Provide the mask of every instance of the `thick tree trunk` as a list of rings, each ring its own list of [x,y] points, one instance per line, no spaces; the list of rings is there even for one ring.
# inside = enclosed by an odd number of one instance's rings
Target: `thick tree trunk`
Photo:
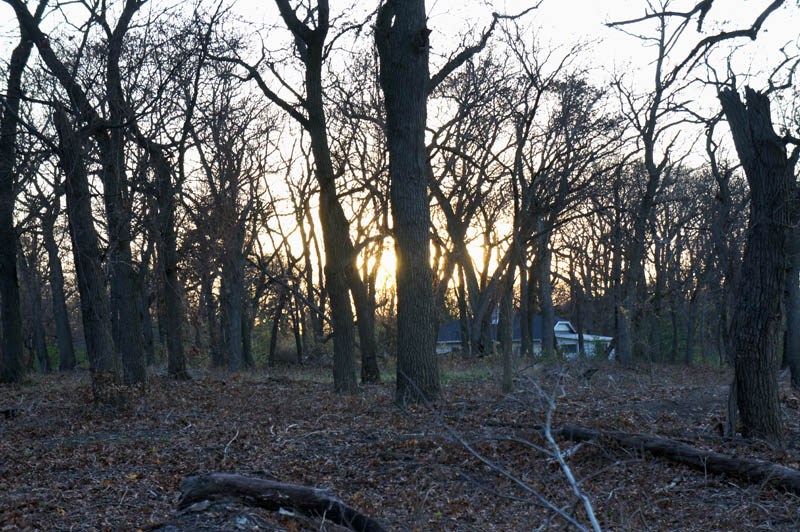
[[[506,281],[503,286],[497,332],[501,350],[502,362],[502,379],[501,388],[503,393],[511,393],[513,390],[513,375],[514,371],[513,356],[513,301],[514,297],[513,284],[513,274],[515,266],[511,265],[509,274]]]
[[[429,78],[428,53],[430,31],[426,26],[425,0],[383,3],[379,13],[375,33],[380,63],[380,83],[383,91],[387,116],[387,139],[390,158],[391,198],[397,267],[396,276],[398,308],[397,361],[397,381],[396,400],[401,403],[418,399],[436,400],[440,397],[441,387],[434,332],[429,325],[435,313],[430,262],[430,212],[427,187],[427,154],[425,144],[426,110]]]
[[[48,254],[49,276],[53,315],[55,321],[59,354],[59,370],[64,371],[70,371],[76,368],[76,359],[69,317],[66,305],[63,271],[54,232],[55,221],[58,214],[58,204],[60,200],[56,197],[53,208],[42,218],[42,226],[43,244]]]
[[[125,384],[134,384],[144,382],[146,378],[142,344],[141,317],[139,307],[139,295],[136,289],[136,272],[132,265],[133,260],[130,247],[129,227],[123,231],[127,236],[116,235],[111,237],[112,242],[116,241],[117,247],[113,242],[110,255],[111,269],[111,286],[112,308],[115,309],[119,320],[117,329],[118,349],[122,356],[123,380]]]
[[[784,348],[785,357],[791,372],[791,382],[794,389],[800,391],[800,226],[795,225],[789,237],[789,259],[790,267],[787,272],[786,287],[786,330]]]
[[[243,353],[242,330],[244,286],[244,257],[242,253],[243,241],[243,228],[237,228],[236,237],[231,244],[232,248],[228,252],[223,274],[226,281],[224,287],[227,291],[226,305],[227,309],[226,316],[226,340],[225,344],[228,355],[228,368],[230,372],[237,372],[241,370],[244,364]]]
[[[14,190],[16,155],[16,146],[19,105],[23,94],[21,89],[22,75],[30,55],[33,44],[29,39],[26,32],[23,28],[20,42],[13,50],[8,68],[8,78],[0,125],[0,322],[2,322],[2,348],[0,352],[0,382],[19,382],[23,374],[23,339],[19,289],[17,273],[17,237],[14,225],[15,190]],[[40,8],[36,19],[42,14]]]
[[[353,299],[356,311],[359,336],[359,348],[361,356],[361,379],[363,384],[375,384],[380,383],[380,372],[377,361],[377,347],[375,339],[375,308],[369,297],[366,285],[359,275],[354,263],[349,263],[347,270],[348,282]]]
[[[677,302],[674,294],[671,304],[670,314],[671,322],[671,332],[672,330],[671,338],[670,361],[672,363],[676,363],[678,359],[679,322],[679,315],[677,309]]]
[[[254,320],[255,318],[253,306],[249,300],[247,293],[243,296],[242,315],[242,354],[244,367],[252,370],[255,366],[252,347],[252,333],[254,326]]]
[[[157,242],[163,278],[163,298],[166,314],[166,336],[168,367],[168,377],[179,380],[189,379],[186,366],[182,335],[182,329],[185,321],[182,300],[183,288],[179,275],[178,264],[177,237],[175,223],[175,188],[172,182],[172,173],[168,159],[159,147],[149,144],[149,150],[158,184],[158,229],[160,234]]]
[[[736,91],[722,90],[719,97],[733,135],[735,145],[749,184],[751,193],[750,212],[747,241],[743,257],[741,281],[738,286],[732,329],[735,364],[737,398],[743,433],[747,437],[756,437],[775,442],[783,442],[783,428],[778,394],[777,377],[780,361],[777,351],[782,319],[782,304],[787,264],[786,234],[788,223],[788,203],[791,175],[784,145],[772,128],[768,97],[747,87],[745,105]]]
[[[622,227],[621,213],[623,208],[620,193],[619,177],[616,178],[613,188],[613,199],[615,218],[614,228],[612,232],[612,244],[613,250],[611,274],[613,289],[614,311],[614,348],[616,361],[625,364],[629,363],[631,358],[631,343],[628,316],[629,309],[623,279],[622,265],[623,247],[621,231]]]
[[[103,193],[108,224],[111,308],[119,320],[117,334],[118,348],[122,356],[123,379],[125,384],[143,383],[146,379],[146,371],[142,345],[142,326],[139,305],[139,296],[136,286],[137,272],[134,264],[131,246],[133,238],[132,231],[133,211],[132,190],[127,173],[126,156],[128,113],[119,65],[124,38],[132,18],[142,4],[134,0],[126,0],[119,19],[108,40],[106,65],[105,92],[112,127],[106,131],[98,131],[96,138],[103,170],[102,175],[104,188]],[[71,78],[68,83],[75,83]]]
[[[549,239],[543,238],[540,244],[539,253],[536,260],[537,284],[539,291],[539,304],[541,311],[541,324],[542,328],[541,347],[541,355],[545,357],[553,356],[555,347],[555,316],[552,296],[551,271],[551,252],[549,248]]]
[[[92,377],[93,396],[97,402],[116,403],[119,398],[116,389],[120,381],[119,362],[112,339],[108,297],[101,268],[99,241],[94,225],[87,171],[83,159],[84,147],[78,135],[68,122],[64,111],[58,108],[54,115],[59,138],[59,162],[66,176],[66,189],[68,221],[80,297],[83,326]]]
[[[334,388],[337,393],[350,394],[357,392],[358,386],[356,378],[355,349],[355,322],[350,297],[350,287],[360,282],[354,265],[355,257],[348,231],[348,223],[337,197],[332,164],[327,136],[324,126],[324,115],[320,104],[312,121],[322,122],[310,131],[316,166],[316,177],[320,185],[320,221],[322,228],[326,262],[325,267],[326,286],[331,305],[331,315],[334,337]],[[372,348],[372,353],[367,353],[367,358],[374,358],[374,327],[373,338],[367,337],[366,349]],[[368,336],[369,317],[364,315],[364,334]],[[354,296],[362,295],[360,290],[356,290]]]
[[[687,366],[691,366],[693,361],[694,341],[697,327],[696,318],[696,302],[690,300],[685,303],[685,310],[683,314],[686,318],[686,336],[684,358],[684,364]]]

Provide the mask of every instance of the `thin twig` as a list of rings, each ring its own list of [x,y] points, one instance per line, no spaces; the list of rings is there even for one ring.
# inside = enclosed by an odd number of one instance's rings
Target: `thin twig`
[[[551,428],[552,415],[555,409],[555,402],[552,396],[545,393],[535,384],[537,389],[542,397],[547,401],[548,405],[544,430],[545,437],[549,443],[557,460],[564,474],[571,486],[575,495],[582,501],[587,514],[595,532],[603,532],[596,517],[591,503],[586,495],[582,493],[570,468],[564,459],[563,454],[552,435]]]
[[[227,456],[228,450],[230,446],[237,438],[239,434],[239,429],[237,428],[236,432],[232,439],[228,442],[224,449],[223,458],[223,462],[225,462],[227,458]]]

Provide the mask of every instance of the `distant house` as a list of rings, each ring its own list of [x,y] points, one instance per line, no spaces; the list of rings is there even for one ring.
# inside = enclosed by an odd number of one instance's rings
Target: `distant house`
[[[555,316],[554,332],[557,345],[567,358],[576,357],[578,350],[578,333],[570,321]],[[460,319],[444,323],[440,328],[437,343],[437,353],[444,354],[460,349],[462,344]],[[612,341],[612,337],[583,333],[586,355],[590,357],[604,354],[607,347]],[[532,322],[534,352],[538,354],[541,350],[542,332],[542,321],[541,316],[534,316]],[[521,343],[520,316],[515,314],[512,335],[512,344],[515,354],[519,354]],[[493,317],[490,326],[490,333],[492,341],[497,341],[497,320]],[[471,326],[466,329],[471,331]]]

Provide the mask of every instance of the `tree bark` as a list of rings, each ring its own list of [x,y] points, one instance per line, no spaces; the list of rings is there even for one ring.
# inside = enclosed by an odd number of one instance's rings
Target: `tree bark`
[[[272,323],[269,347],[269,357],[268,364],[270,367],[274,367],[276,363],[276,351],[280,322],[282,318],[287,295],[283,290],[279,297],[278,303],[272,317]]]
[[[94,400],[106,403],[117,403],[118,399],[116,388],[120,381],[119,359],[115,351],[111,330],[109,303],[101,266],[99,242],[92,217],[91,199],[86,168],[83,159],[84,147],[81,139],[68,121],[64,110],[57,107],[54,117],[59,139],[59,162],[66,176],[66,190],[68,221],[81,305],[81,310],[91,374]]]
[[[122,355],[123,377],[125,384],[135,384],[146,381],[145,362],[143,358],[141,320],[136,283],[137,272],[134,265],[131,247],[132,239],[132,202],[129,196],[133,193],[127,175],[125,150],[127,138],[126,125],[128,116],[119,63],[123,48],[123,42],[133,16],[142,4],[135,0],[126,0],[121,15],[108,40],[108,56],[106,62],[105,94],[108,104],[110,123],[117,126],[99,134],[97,143],[103,169],[104,199],[108,224],[111,305],[113,316],[118,316],[117,346]]]
[[[70,371],[76,368],[76,359],[69,317],[66,305],[63,271],[54,232],[56,217],[57,219],[60,199],[60,195],[57,195],[48,211],[42,218],[42,227],[43,243],[48,255],[49,277],[53,313],[56,326],[57,339],[59,351],[59,370],[64,371]]]
[[[153,331],[153,322],[151,310],[151,301],[148,288],[148,283],[146,279],[142,279],[139,288],[140,294],[140,308],[143,332],[143,345],[145,354],[146,366],[152,366],[155,362],[155,341]]]
[[[539,304],[541,311],[541,355],[545,357],[553,356],[555,347],[555,316],[552,295],[552,286],[550,277],[551,273],[551,252],[549,248],[549,238],[542,237],[537,258],[536,259],[537,283],[539,295]]]
[[[242,329],[244,286],[244,267],[245,259],[242,252],[244,241],[244,228],[241,224],[237,224],[234,237],[226,254],[226,258],[223,268],[223,276],[225,280],[223,287],[227,292],[225,300],[226,305],[225,338],[225,345],[228,356],[228,370],[234,373],[240,371],[244,363],[243,354]]]
[[[792,386],[795,390],[800,391],[800,225],[795,225],[789,234],[789,262],[790,266],[787,272],[786,287],[786,329],[784,347],[785,357],[790,369]]]
[[[0,353],[0,382],[19,382],[23,374],[23,339],[19,289],[17,273],[17,237],[14,225],[16,147],[19,106],[22,95],[22,76],[33,46],[27,31],[22,25],[20,41],[12,52],[8,68],[8,78],[0,124],[0,319],[2,326],[2,349]],[[41,1],[35,16],[37,23],[41,16],[46,2]]]
[[[39,364],[40,373],[49,373],[51,369],[43,320],[41,288],[41,281],[34,260],[34,256],[28,257],[23,249],[20,249],[18,254],[19,258],[20,273],[23,281],[27,289],[28,301],[28,305],[30,309],[33,332],[34,347]]]
[[[172,174],[169,162],[162,149],[149,142],[148,147],[158,185],[158,229],[160,234],[157,242],[160,259],[158,263],[161,267],[163,278],[163,298],[166,314],[166,335],[168,367],[168,377],[179,380],[188,380],[182,335],[182,328],[185,321],[182,300],[183,288],[179,275],[178,264],[179,260],[175,222],[175,188],[172,182]]]
[[[736,379],[737,401],[744,436],[760,438],[779,443],[784,440],[777,381],[780,359],[776,351],[781,330],[783,293],[785,285],[787,261],[786,234],[788,223],[788,203],[791,175],[785,147],[772,128],[768,96],[745,87],[746,104],[734,90],[721,90],[719,97],[733,135],[735,146],[750,186],[751,196],[747,241],[743,257],[741,281],[738,286],[732,329]]]
[[[398,327],[397,340],[397,377],[396,400],[401,403],[413,400],[437,400],[441,393],[441,387],[434,332],[429,325],[434,318],[432,275],[430,264],[430,209],[427,190],[427,154],[425,144],[426,109],[429,77],[429,33],[424,0],[408,0],[403,2],[389,1],[381,6],[376,24],[375,35],[380,65],[380,83],[383,91],[386,114],[388,148],[390,159],[391,199],[397,268],[396,274]]]
[[[203,304],[208,332],[209,342],[209,349],[211,356],[212,367],[216,368],[220,368],[224,366],[224,361],[220,347],[218,334],[219,328],[213,291],[213,279],[208,271],[204,271],[201,275],[201,288]]]
[[[503,393],[511,393],[513,390],[513,375],[514,371],[513,356],[513,324],[514,320],[513,311],[513,301],[514,297],[513,284],[513,273],[515,269],[515,265],[511,265],[507,281],[504,285],[500,302],[500,313],[498,322],[497,333],[501,348],[502,364],[502,381],[501,388]]]

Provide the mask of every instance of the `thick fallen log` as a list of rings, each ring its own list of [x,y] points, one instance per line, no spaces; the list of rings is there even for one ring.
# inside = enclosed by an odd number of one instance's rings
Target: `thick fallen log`
[[[753,483],[765,483],[800,495],[800,471],[767,461],[735,457],[715,452],[698,449],[682,442],[653,436],[612,431],[600,431],[574,426],[566,426],[553,431],[553,434],[578,442],[593,440],[612,443],[630,449],[638,449],[683,464],[700,471],[716,474],[724,474]]]
[[[181,495],[178,505],[178,509],[185,509],[195,503],[205,501],[236,500],[248,505],[275,511],[285,509],[312,516],[321,516],[330,521],[356,532],[384,532],[384,528],[375,520],[346,505],[329,490],[225,473],[212,473],[185,479],[180,486]]]

